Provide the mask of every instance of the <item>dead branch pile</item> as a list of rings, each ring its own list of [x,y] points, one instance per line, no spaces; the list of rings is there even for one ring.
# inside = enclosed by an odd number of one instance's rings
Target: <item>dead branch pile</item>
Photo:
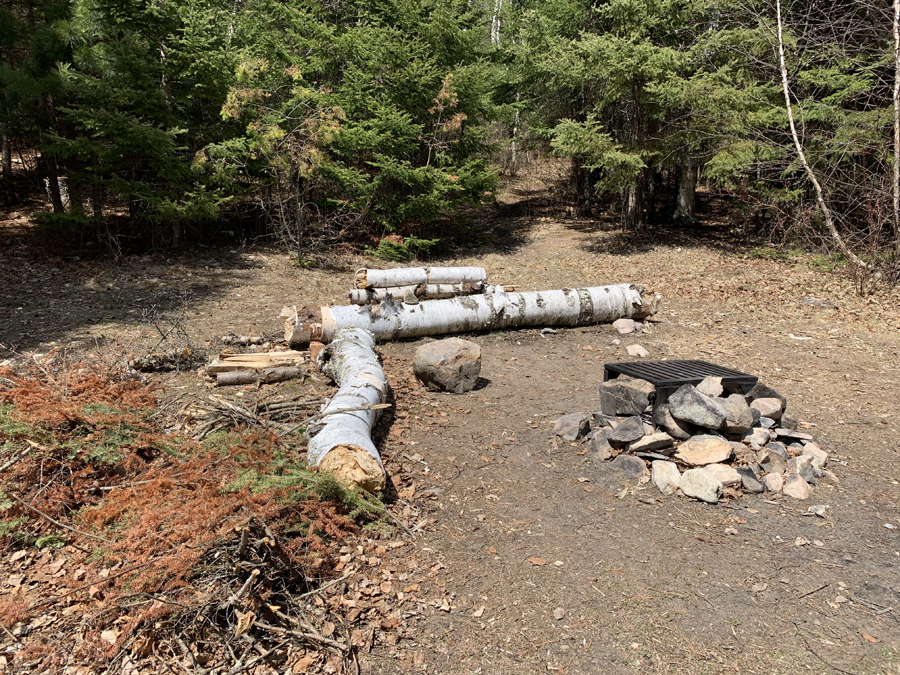
[[[180,429],[196,440],[201,440],[212,433],[237,426],[254,427],[272,431],[281,436],[303,427],[306,419],[312,417],[310,411],[320,408],[324,403],[324,399],[320,397],[299,396],[288,399],[279,398],[274,400],[256,402],[248,407],[236,400],[230,400],[220,395],[211,395],[205,400],[191,401],[181,409],[179,416],[182,420]]]

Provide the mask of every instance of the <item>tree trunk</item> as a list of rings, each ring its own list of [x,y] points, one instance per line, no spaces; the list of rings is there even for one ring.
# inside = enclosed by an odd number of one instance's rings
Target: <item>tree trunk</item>
[[[677,204],[673,219],[675,223],[691,225],[697,222],[695,211],[695,198],[698,174],[698,161],[694,157],[686,156],[680,168],[678,185]]]
[[[350,304],[363,305],[378,304],[389,296],[395,300],[401,300],[410,304],[423,300],[442,299],[481,293],[500,293],[515,290],[511,287],[495,285],[485,285],[480,282],[473,283],[447,284],[425,284],[398,286],[383,288],[352,289],[349,294]]]
[[[348,327],[360,327],[371,331],[377,339],[385,340],[483,330],[536,326],[579,326],[610,322],[620,318],[642,318],[656,313],[659,297],[640,286],[622,284],[602,287],[468,296],[449,299],[426,301],[413,305],[387,300],[376,306],[351,306],[321,307],[319,318],[313,313],[285,308],[281,315],[285,320],[285,338],[292,346],[308,344],[312,340],[331,341],[339,330]]]
[[[624,229],[630,231],[641,229],[644,224],[643,211],[644,193],[643,176],[641,175],[636,180],[635,184],[626,188],[623,193],[623,203],[621,215],[621,224]]]
[[[45,158],[44,165],[46,169],[46,174],[45,178],[47,191],[51,202],[54,213],[64,213],[65,210],[62,198],[57,170],[57,163],[55,157],[50,156]]]
[[[487,278],[486,272],[483,268],[469,267],[416,267],[412,268],[398,268],[386,270],[368,269],[363,268],[357,271],[355,277],[355,285],[357,289],[374,288],[381,288],[425,284],[442,284],[483,283]]]
[[[0,168],[5,179],[10,181],[12,169],[10,141],[7,132],[7,125],[4,123],[0,123]]]
[[[381,491],[385,485],[385,473],[380,455],[371,438],[371,431],[387,396],[388,388],[386,377],[374,351],[375,339],[371,333],[361,328],[344,328],[337,332],[333,341],[320,352],[318,359],[319,368],[339,385],[338,391],[323,412],[321,420],[309,428],[310,439],[307,450],[307,463],[321,471],[333,474],[340,482],[372,492]]]

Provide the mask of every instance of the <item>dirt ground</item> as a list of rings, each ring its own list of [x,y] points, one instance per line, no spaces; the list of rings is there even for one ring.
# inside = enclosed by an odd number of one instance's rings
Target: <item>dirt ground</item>
[[[658,320],[640,334],[619,337],[608,325],[543,333],[537,328],[465,336],[482,345],[484,386],[462,395],[428,393],[411,385],[411,358],[420,340],[380,345],[397,404],[383,427],[382,451],[402,501],[415,509],[414,539],[397,532],[406,545],[389,549],[372,565],[373,577],[403,573],[423,601],[402,612],[402,628],[378,637],[361,655],[363,673],[793,673],[797,672],[900,673],[900,411],[899,293],[857,297],[851,282],[816,267],[808,254],[782,260],[746,255],[761,244],[747,241],[711,208],[703,231],[659,231],[644,237],[624,237],[605,222],[562,219],[552,205],[553,176],[526,176],[508,186],[498,207],[474,224],[478,241],[432,263],[484,266],[490,280],[529,290],[628,282],[644,284],[664,295]],[[197,249],[189,253],[129,258],[116,265],[65,258],[39,258],[9,239],[0,253],[0,343],[21,353],[45,353],[54,346],[109,361],[152,348],[166,330],[199,350],[217,351],[225,334],[280,336],[279,311],[284,304],[343,303],[354,268],[380,265],[366,258],[344,258],[331,269],[300,270],[283,253],[250,247]],[[624,349],[637,342],[655,358],[699,358],[754,374],[788,398],[788,412],[809,424],[817,443],[828,451],[836,480],[821,482],[809,503],[751,494],[710,505],[675,496],[661,497],[655,488],[588,459],[585,445],[551,438],[550,425],[561,414],[597,410],[604,362],[631,360]],[[206,385],[190,372],[161,375],[169,396],[206,396]],[[825,519],[806,514],[809,504],[829,505]]]

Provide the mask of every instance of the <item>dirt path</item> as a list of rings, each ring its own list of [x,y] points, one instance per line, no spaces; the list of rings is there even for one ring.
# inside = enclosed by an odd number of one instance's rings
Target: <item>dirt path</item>
[[[595,224],[542,217],[540,207],[507,211],[484,226],[493,230],[478,253],[441,261],[485,266],[491,279],[529,289],[639,282],[664,294],[661,320],[642,335],[619,337],[605,326],[541,334],[535,329],[468,336],[482,345],[484,388],[457,397],[397,386],[397,410],[383,443],[389,470],[400,478],[401,497],[421,511],[418,538],[381,563],[403,567],[420,582],[419,595],[439,601],[404,614],[405,630],[378,640],[362,661],[369,672],[499,673],[794,672],[900,673],[900,438],[897,425],[900,390],[897,295],[859,299],[850,284],[813,268],[807,256],[786,261],[740,257],[727,239],[675,232],[666,242],[625,240]],[[552,440],[548,424],[564,413],[596,410],[603,362],[626,360],[625,346],[642,344],[653,358],[700,358],[756,374],[787,397],[792,415],[813,423],[816,441],[829,451],[838,481],[819,486],[811,502],[830,506],[828,519],[802,515],[809,504],[747,495],[713,506],[668,496],[586,458],[584,445]],[[39,352],[56,344],[114,359],[124,350],[146,349],[178,316],[194,343],[216,349],[224,333],[278,335],[277,312],[285,302],[342,300],[355,259],[336,272],[299,270],[279,253],[238,250],[158,259],[132,259],[112,269],[70,260],[45,265],[4,253],[5,293],[0,291],[0,342]],[[381,347],[392,383],[408,381],[416,341],[387,344]],[[170,391],[205,391],[191,374],[169,380]],[[519,205],[542,194],[540,186],[508,200]],[[833,306],[803,304],[812,296]]]

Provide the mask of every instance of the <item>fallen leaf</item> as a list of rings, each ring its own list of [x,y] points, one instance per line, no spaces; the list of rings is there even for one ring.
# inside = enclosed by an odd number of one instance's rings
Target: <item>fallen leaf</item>
[[[106,630],[101,632],[101,639],[107,642],[111,645],[115,645],[117,641],[120,634],[120,630]]]
[[[495,547],[491,546],[489,549],[489,552],[496,555],[497,554],[497,550]]]
[[[238,637],[248,632],[255,621],[256,616],[254,612],[250,611],[244,613],[236,612],[238,619],[238,623],[235,632],[235,637]]]
[[[883,641],[882,640],[866,633],[862,631],[861,636],[870,643],[877,644]]]
[[[309,667],[315,663],[315,658],[308,656],[304,656],[293,664],[291,668],[291,672],[296,675],[308,672]]]
[[[752,592],[758,593],[762,592],[766,590],[768,586],[767,583],[755,583],[751,588]]]
[[[527,559],[533,565],[537,566],[541,566],[546,565],[547,561],[545,559],[538,556],[534,556]]]
[[[476,618],[480,617],[484,614],[485,608],[484,606],[481,606],[473,612],[471,616],[475,617]]]

